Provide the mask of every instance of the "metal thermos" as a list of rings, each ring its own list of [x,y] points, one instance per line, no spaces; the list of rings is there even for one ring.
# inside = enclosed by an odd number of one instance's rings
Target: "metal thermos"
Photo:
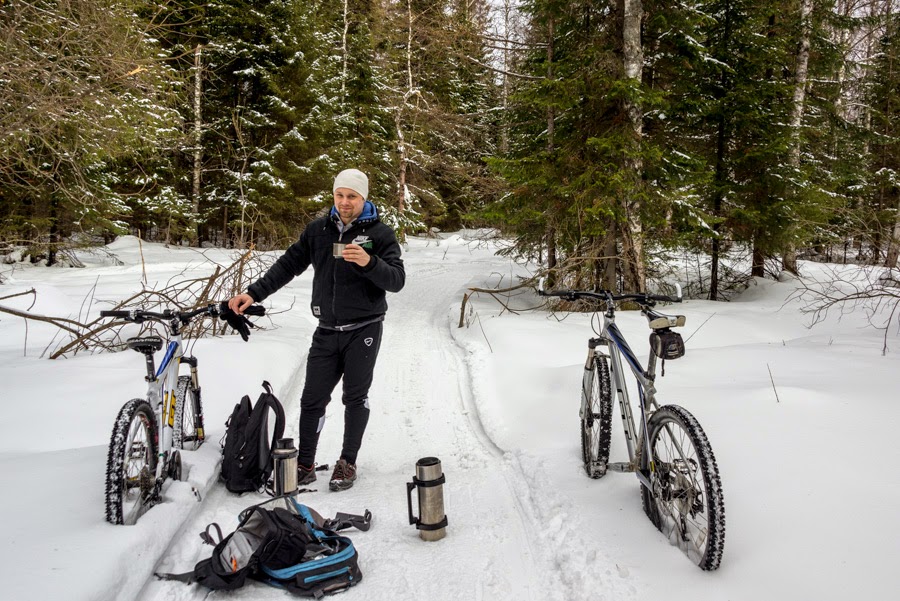
[[[426,541],[436,541],[445,537],[448,521],[444,509],[443,486],[445,479],[439,458],[434,457],[425,457],[416,462],[416,474],[413,478],[413,482],[407,483],[408,506],[410,524],[415,524],[421,538]],[[414,488],[418,489],[419,518],[414,517],[413,512],[411,492]]]
[[[274,467],[274,491],[276,496],[297,494],[298,488],[298,467],[297,463],[298,451],[293,445],[293,438],[277,439],[275,449],[273,449]]]

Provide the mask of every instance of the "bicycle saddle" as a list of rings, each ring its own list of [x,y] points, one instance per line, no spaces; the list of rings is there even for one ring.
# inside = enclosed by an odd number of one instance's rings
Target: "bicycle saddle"
[[[658,312],[648,308],[644,313],[648,320],[649,327],[654,330],[667,328],[684,326],[686,322],[686,317],[682,315],[669,315]]]
[[[157,336],[148,336],[146,337],[135,337],[127,339],[126,345],[131,349],[144,354],[151,354],[161,349],[163,345],[163,340]]]

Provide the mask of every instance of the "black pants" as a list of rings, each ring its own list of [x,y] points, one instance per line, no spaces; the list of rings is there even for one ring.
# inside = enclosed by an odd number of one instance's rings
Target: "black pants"
[[[339,381],[343,378],[344,433],[341,457],[351,464],[355,463],[369,417],[368,394],[382,337],[382,322],[378,321],[355,330],[342,332],[320,328],[315,330],[307,361],[306,379],[301,399],[301,410],[299,422],[299,463],[305,466],[314,465],[319,436],[323,425],[326,408],[331,399],[331,394]]]

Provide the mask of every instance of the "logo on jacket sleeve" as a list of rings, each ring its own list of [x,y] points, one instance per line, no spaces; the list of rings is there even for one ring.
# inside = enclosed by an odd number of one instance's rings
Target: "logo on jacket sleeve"
[[[368,337],[364,339],[364,342],[367,347],[370,347],[372,344],[374,340],[372,337]]]
[[[313,314],[316,316],[321,316],[321,311],[319,306],[313,306],[312,309]]]

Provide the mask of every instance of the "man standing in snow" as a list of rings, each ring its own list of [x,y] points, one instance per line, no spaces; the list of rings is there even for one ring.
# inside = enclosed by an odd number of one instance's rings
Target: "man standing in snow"
[[[311,311],[319,321],[308,355],[299,422],[298,482],[302,485],[316,481],[315,458],[319,435],[324,424],[326,407],[339,380],[343,379],[344,428],[343,447],[330,481],[330,490],[337,491],[349,489],[357,478],[356,459],[369,416],[368,394],[382,337],[382,325],[387,307],[385,291],[398,292],[405,284],[405,274],[400,247],[391,228],[380,222],[375,206],[368,199],[368,177],[358,169],[348,169],[338,173],[333,186],[334,205],[328,215],[312,221],[299,238],[260,279],[248,287],[247,293],[237,295],[229,301],[229,307],[239,315],[254,302],[261,302],[312,265],[314,270]]]

